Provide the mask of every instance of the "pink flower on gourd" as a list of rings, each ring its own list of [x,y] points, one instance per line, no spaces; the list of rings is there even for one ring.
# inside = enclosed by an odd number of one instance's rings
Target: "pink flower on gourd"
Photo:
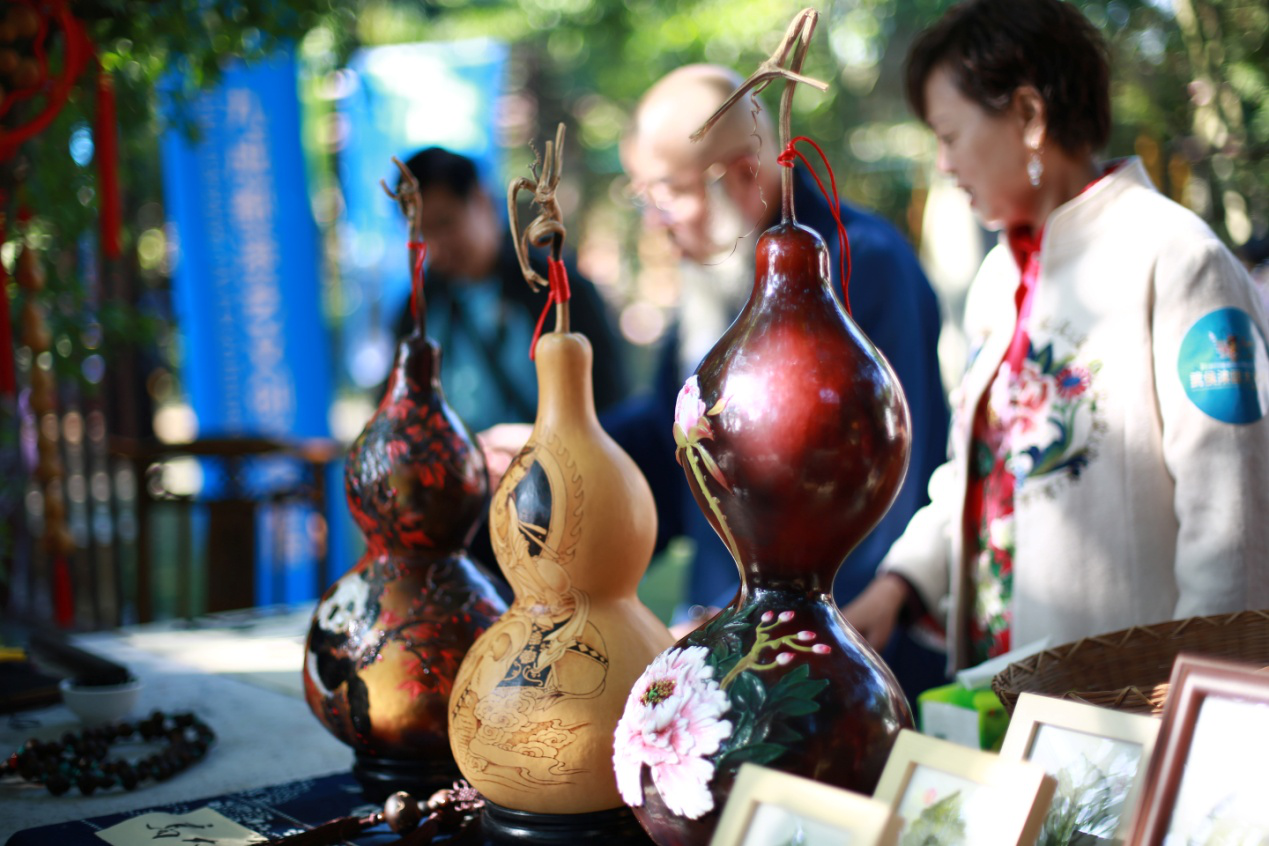
[[[732,723],[720,717],[731,707],[727,695],[713,678],[713,668],[704,663],[710,652],[703,646],[671,649],[658,656],[633,686],[614,736],[614,768],[619,792],[626,803],[634,807],[643,804],[642,768],[648,765],[654,785],[671,812],[695,820],[714,808],[714,800],[708,786],[714,774],[714,764],[708,759],[732,733]]]

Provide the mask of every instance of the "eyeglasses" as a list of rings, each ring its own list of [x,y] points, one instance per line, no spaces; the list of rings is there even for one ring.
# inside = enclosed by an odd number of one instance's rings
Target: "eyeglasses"
[[[688,215],[694,210],[694,206],[703,202],[708,190],[722,178],[726,171],[726,166],[721,163],[714,163],[707,168],[698,180],[689,176],[665,177],[642,184],[633,179],[627,188],[627,194],[631,203],[642,211],[654,209],[667,219],[679,219]]]

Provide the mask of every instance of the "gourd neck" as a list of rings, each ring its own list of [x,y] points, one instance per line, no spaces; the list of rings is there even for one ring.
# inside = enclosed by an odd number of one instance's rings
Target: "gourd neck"
[[[590,343],[584,335],[577,333],[549,333],[542,336],[538,343],[535,361],[539,386],[539,398],[536,428],[587,428],[599,426],[594,401],[592,377],[593,352]]]
[[[823,241],[815,232],[795,222],[783,222],[770,227],[760,238],[756,249],[753,297],[757,299],[786,298],[821,294],[831,296],[830,289],[829,253]]]
[[[440,378],[441,350],[437,344],[420,332],[416,331],[400,341],[388,382],[383,402],[388,403],[399,401],[410,394],[426,390],[439,391],[441,387]]]

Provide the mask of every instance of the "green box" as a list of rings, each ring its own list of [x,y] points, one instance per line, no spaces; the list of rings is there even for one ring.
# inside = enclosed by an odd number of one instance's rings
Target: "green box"
[[[985,750],[998,751],[1009,723],[1009,716],[991,688],[968,689],[954,682],[943,686],[930,689],[919,695],[917,700],[919,728],[922,733]]]

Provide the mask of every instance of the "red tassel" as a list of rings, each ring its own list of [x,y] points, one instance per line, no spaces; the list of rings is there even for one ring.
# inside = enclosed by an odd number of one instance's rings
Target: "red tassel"
[[[540,315],[536,325],[531,343],[529,356],[531,360],[535,359],[536,345],[542,332],[547,315],[553,305],[566,302],[572,297],[566,267],[562,261],[554,258],[548,258],[548,274],[549,292],[547,301]]]
[[[97,117],[95,131],[95,157],[98,168],[102,251],[106,259],[115,260],[121,256],[121,241],[120,237],[122,213],[118,175],[118,152],[115,93],[113,79],[109,72],[99,68],[97,91]]]
[[[424,277],[424,262],[427,251],[427,244],[422,241],[407,241],[408,250],[415,254],[411,284],[410,305],[412,317],[417,327],[423,328],[420,322],[420,306],[423,297]]]
[[[840,215],[840,203],[834,174],[823,151],[815,141],[805,136],[799,136],[790,140],[785,150],[778,156],[777,161],[782,166],[792,168],[795,163],[795,157],[802,160],[831,206],[831,210],[838,232],[840,249],[839,258],[839,270],[842,281],[843,302],[847,315],[851,314],[848,291],[851,263],[848,237]],[[813,146],[820,156],[829,175],[832,187],[831,197],[806,157],[794,147],[800,141],[805,141]]]

